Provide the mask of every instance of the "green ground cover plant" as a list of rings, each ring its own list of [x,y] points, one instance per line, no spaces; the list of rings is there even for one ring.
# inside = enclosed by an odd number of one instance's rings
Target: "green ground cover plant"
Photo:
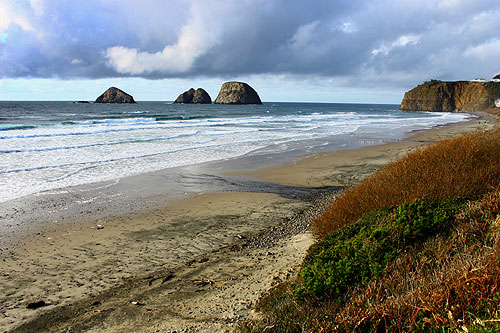
[[[372,211],[353,224],[342,228],[332,233],[311,248],[301,270],[301,286],[295,290],[296,297],[300,299],[307,297],[323,298],[327,297],[341,303],[346,300],[344,296],[349,288],[365,283],[381,275],[398,254],[408,244],[421,243],[431,236],[447,230],[454,216],[464,202],[463,200],[448,201],[441,204],[436,204],[417,199],[412,202],[390,209]]]

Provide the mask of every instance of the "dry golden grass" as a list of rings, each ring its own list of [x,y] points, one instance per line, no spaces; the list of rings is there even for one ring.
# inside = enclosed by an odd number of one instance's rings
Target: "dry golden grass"
[[[318,238],[323,238],[334,230],[354,222],[365,213],[375,209],[379,209],[411,202],[417,198],[437,202],[452,198],[468,198],[475,199],[491,191],[500,184],[500,130],[471,133],[439,142],[424,149],[419,149],[388,165],[355,187],[348,190],[329,207],[324,214],[316,219],[313,224],[313,232]]]

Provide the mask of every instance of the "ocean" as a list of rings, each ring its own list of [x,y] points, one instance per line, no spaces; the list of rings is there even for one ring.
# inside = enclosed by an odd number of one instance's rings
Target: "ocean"
[[[68,102],[0,102],[0,203],[29,195],[55,189],[116,179],[163,169],[262,154],[274,154],[295,152],[297,156],[329,149],[343,148],[354,142],[377,143],[394,140],[401,140],[410,131],[430,128],[434,126],[463,121],[472,116],[468,114],[454,113],[398,112],[398,105],[293,103],[266,103],[262,105],[186,105],[167,102],[141,102],[123,105],[99,104],[80,104]]]

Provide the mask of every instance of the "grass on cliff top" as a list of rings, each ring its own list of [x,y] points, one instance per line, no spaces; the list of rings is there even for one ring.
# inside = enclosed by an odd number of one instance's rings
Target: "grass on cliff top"
[[[381,209],[413,202],[416,198],[431,202],[440,202],[444,200],[456,198],[478,198],[500,185],[500,130],[492,131],[477,132],[438,142],[424,149],[419,149],[388,165],[365,180],[357,186],[347,190],[344,194],[334,201],[324,214],[316,219],[313,224],[313,232],[320,240],[337,229],[355,222],[365,213],[377,209]]]

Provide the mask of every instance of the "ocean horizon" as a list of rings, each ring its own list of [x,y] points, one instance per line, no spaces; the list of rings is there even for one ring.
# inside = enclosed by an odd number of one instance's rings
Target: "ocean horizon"
[[[217,161],[222,161],[245,156],[283,154],[298,156],[321,151],[348,148],[352,144],[362,142],[372,144],[403,139],[409,132],[462,121],[474,116],[463,113],[404,112],[398,110],[399,105],[387,104],[305,103],[266,102],[262,105],[173,104],[169,102],[140,102],[136,104],[112,104],[76,103],[68,101],[1,101],[0,106],[0,180],[1,202],[7,201],[50,190],[111,180],[164,169]]]

